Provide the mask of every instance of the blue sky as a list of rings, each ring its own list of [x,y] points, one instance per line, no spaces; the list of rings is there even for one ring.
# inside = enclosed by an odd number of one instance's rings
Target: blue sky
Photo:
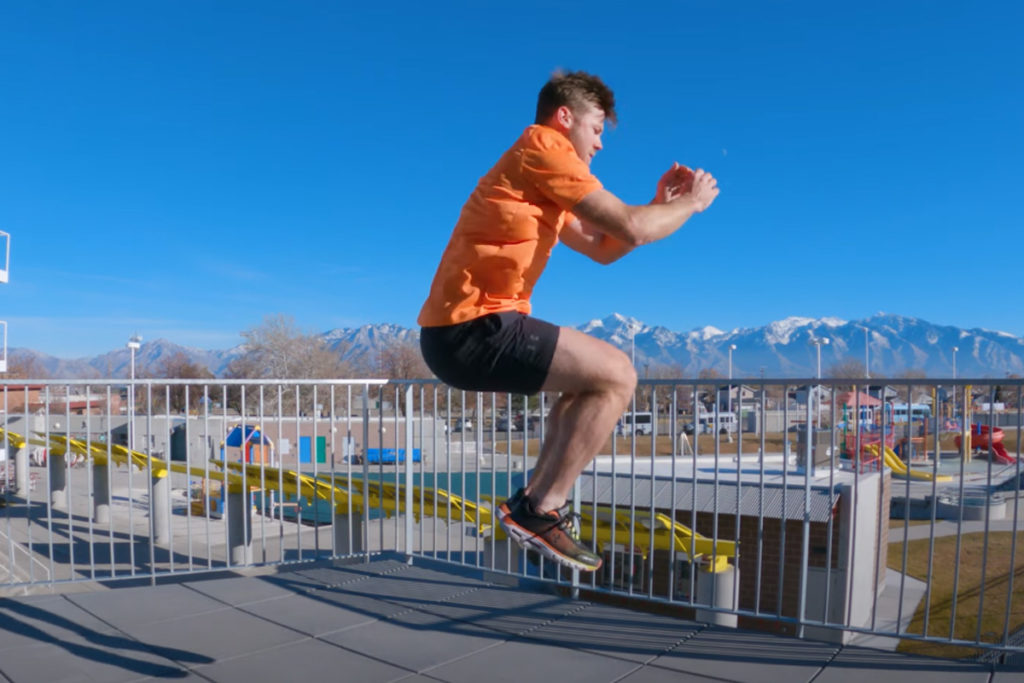
[[[792,315],[861,318],[882,311],[1024,335],[1015,268],[1022,247],[1021,162],[1024,152],[1024,10],[1021,3],[870,2],[388,3],[153,1],[3,3],[0,13],[0,229],[12,234],[11,282],[0,287],[0,317],[9,322],[9,344],[72,359],[121,347],[133,332],[202,348],[229,348],[268,314],[285,313],[310,333],[380,321],[412,327],[461,206],[479,178],[532,120],[536,93],[556,67],[599,73],[617,93],[620,124],[608,132],[592,168],[608,189],[632,204],[650,201],[657,178],[673,160],[712,171],[723,190],[715,205],[673,236],[601,267],[561,246],[534,292],[534,313],[573,326],[615,311],[676,330],[757,326]]]

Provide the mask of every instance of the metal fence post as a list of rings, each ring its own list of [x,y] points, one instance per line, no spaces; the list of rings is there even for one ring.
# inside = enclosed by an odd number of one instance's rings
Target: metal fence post
[[[102,524],[107,524],[110,520],[110,499],[109,476],[109,465],[105,464],[103,465],[95,465],[93,468],[93,499],[94,509],[93,518],[95,523]]]
[[[22,497],[26,496],[29,490],[30,483],[29,470],[29,458],[28,445],[27,443],[16,451],[15,456],[15,477],[18,495]]]
[[[68,500],[67,497],[67,478],[66,455],[57,455],[50,451],[47,460],[49,472],[50,504],[53,508],[60,509],[66,509]]]
[[[250,543],[250,508],[244,486],[234,491],[232,487],[228,487],[227,499],[228,531],[228,541],[230,556],[230,564],[234,566],[251,564],[252,558],[252,551]]]
[[[170,501],[170,473],[166,472],[162,477],[151,473],[152,481],[152,494],[149,513],[152,524],[151,532],[155,543],[161,545],[166,545],[170,543],[171,536]]]
[[[405,395],[405,416],[406,420],[405,439],[405,482],[404,493],[405,515],[405,552],[411,562],[413,550],[413,448],[414,444],[413,425],[413,386],[411,382],[406,388]]]

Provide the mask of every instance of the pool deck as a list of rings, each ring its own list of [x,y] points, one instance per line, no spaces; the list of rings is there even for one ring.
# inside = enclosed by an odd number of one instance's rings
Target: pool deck
[[[1024,668],[927,658],[720,627],[557,595],[532,582],[504,586],[512,579],[464,571],[441,563],[384,556],[368,562],[350,560],[287,565],[253,572],[191,575],[155,585],[71,586],[72,592],[0,599],[0,682],[188,680],[225,682],[284,681],[533,682],[780,681],[826,683],[870,680],[874,683],[1024,681]]]

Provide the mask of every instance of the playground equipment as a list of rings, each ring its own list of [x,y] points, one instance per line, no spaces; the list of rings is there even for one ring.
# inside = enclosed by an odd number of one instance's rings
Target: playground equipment
[[[991,452],[994,461],[1004,464],[1015,464],[1018,459],[1009,453],[1002,442],[1004,438],[1004,431],[1000,428],[987,425],[971,424],[970,431],[967,437],[967,445],[969,449],[982,449],[987,453]],[[959,433],[954,439],[956,447],[960,449],[963,442],[962,437]]]
[[[854,461],[861,470],[883,463],[890,468],[895,476],[930,481],[953,481],[950,475],[935,475],[931,472],[911,469],[896,451],[895,423],[911,425],[915,422],[922,422],[928,417],[922,406],[900,404],[901,412],[897,414],[896,407],[864,394],[856,396],[856,406],[843,402],[843,425],[844,455]],[[901,439],[899,448],[905,454],[909,454],[909,446],[913,443],[923,443],[923,438],[906,437]],[[857,425],[856,429],[850,428],[854,421]],[[868,428],[862,428],[865,422],[869,423]],[[884,444],[882,438],[883,430],[885,434]]]
[[[952,476],[943,474],[935,475],[931,472],[914,470],[908,467],[892,449],[885,445],[882,455],[882,458],[886,466],[890,468],[896,476],[930,481],[945,482],[952,481]],[[874,456],[878,457],[879,444],[868,444],[863,447]]]
[[[276,465],[275,449],[272,440],[265,436],[258,425],[240,424],[232,427],[220,447],[220,453],[223,460],[232,460],[249,463],[265,463],[271,465]]]

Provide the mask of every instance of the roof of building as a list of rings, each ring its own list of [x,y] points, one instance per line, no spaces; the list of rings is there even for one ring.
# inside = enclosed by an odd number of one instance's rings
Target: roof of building
[[[631,476],[627,474],[612,475],[600,473],[596,475],[585,474],[580,477],[580,502],[627,507],[633,505],[640,509],[653,507],[662,512],[674,509],[678,512],[718,512],[723,514],[749,516],[803,521],[806,495],[810,522],[827,522],[841,494],[839,485],[830,490],[827,486],[815,485],[806,490],[803,485],[786,487],[767,483],[763,486],[750,482],[673,480],[667,477]]]

